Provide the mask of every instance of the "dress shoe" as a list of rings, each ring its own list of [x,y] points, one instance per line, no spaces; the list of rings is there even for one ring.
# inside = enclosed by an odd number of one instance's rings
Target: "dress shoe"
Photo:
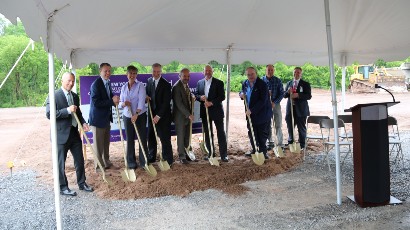
[[[76,192],[71,190],[68,188],[64,190],[63,190],[60,191],[61,196],[62,195],[72,196],[76,196],[77,194]]]
[[[253,151],[249,151],[245,153],[245,156],[248,157],[252,157],[252,154],[256,153]]]
[[[228,157],[224,157],[226,158],[221,158],[221,161],[224,162],[229,162],[229,161]]]
[[[110,164],[110,165],[105,167],[105,169],[110,169],[117,170],[121,169],[119,167],[112,164]]]
[[[210,160],[209,159],[209,158],[205,156],[203,159],[206,161]]]
[[[87,192],[93,192],[93,188],[85,183],[82,185],[78,187],[80,188],[78,189],[83,190]]]
[[[180,163],[185,164],[189,164],[188,160],[186,159],[180,159]]]
[[[269,159],[269,157],[267,153],[265,153],[264,156],[265,159]]]

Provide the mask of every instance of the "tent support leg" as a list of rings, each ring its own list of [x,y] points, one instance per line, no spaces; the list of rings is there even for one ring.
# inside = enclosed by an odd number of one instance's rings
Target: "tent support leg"
[[[58,168],[57,142],[56,123],[56,110],[55,97],[54,90],[55,92],[54,73],[54,57],[52,51],[51,31],[52,23],[52,18],[55,14],[51,14],[47,22],[47,44],[49,67],[49,93],[50,115],[51,137],[52,149],[51,153],[52,153],[53,172],[54,182],[54,196],[55,202],[56,222],[56,226],[57,230],[62,230],[60,195],[60,190]]]
[[[228,132],[229,124],[229,112],[230,94],[230,90],[231,72],[231,59],[232,43],[231,46],[230,44],[226,50],[227,52],[227,75],[226,94],[226,115],[225,117],[226,127],[225,129],[227,146],[228,146],[228,142],[229,136]]]
[[[340,159],[340,148],[339,144],[338,125],[338,117],[337,108],[336,91],[335,76],[333,56],[333,49],[331,32],[330,15],[329,4],[329,0],[324,0],[325,11],[326,29],[328,49],[328,53],[329,61],[331,85],[332,99],[333,112],[334,126],[335,148],[336,152],[336,186],[337,200],[337,204],[341,205],[341,190]]]

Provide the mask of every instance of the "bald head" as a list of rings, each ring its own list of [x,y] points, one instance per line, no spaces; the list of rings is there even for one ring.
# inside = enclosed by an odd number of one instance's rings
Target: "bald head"
[[[75,76],[74,74],[69,72],[65,72],[62,77],[62,87],[69,92],[70,92],[74,85],[75,81]]]

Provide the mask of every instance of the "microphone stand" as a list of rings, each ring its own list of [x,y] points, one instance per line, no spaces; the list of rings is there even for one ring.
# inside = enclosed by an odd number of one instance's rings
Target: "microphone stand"
[[[375,88],[380,88],[384,90],[389,93],[392,97],[393,98],[393,102],[395,102],[395,99],[392,93],[388,90],[383,87],[379,86],[381,85],[375,84]]]

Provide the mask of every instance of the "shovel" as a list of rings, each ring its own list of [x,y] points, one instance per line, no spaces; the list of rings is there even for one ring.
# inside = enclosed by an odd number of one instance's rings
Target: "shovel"
[[[142,144],[137,127],[136,126],[135,122],[134,121],[133,125],[141,148],[145,161],[145,163],[144,168],[147,173],[151,176],[155,177],[157,175],[157,171],[156,170],[153,166],[152,164],[148,164],[148,163],[145,151]]]
[[[189,142],[189,146],[186,148],[185,149],[186,152],[191,161],[195,161],[196,159],[195,155],[192,150],[191,142],[192,138],[192,121],[190,121],[190,127]],[[191,110],[191,114],[193,114],[194,104],[194,102],[196,101],[192,100]]]
[[[251,154],[253,162],[258,165],[262,165],[264,163],[265,159],[264,154],[258,151],[257,151],[253,154]],[[251,119],[249,115],[247,115],[247,117],[251,131],[252,136],[255,148],[257,147],[257,145],[253,129],[253,127]],[[246,98],[244,98],[244,102],[246,110],[249,110],[248,107],[246,100]],[[259,149],[259,146],[258,147]]]
[[[163,160],[163,157],[162,152],[160,148],[159,149],[158,147],[159,151],[160,160],[158,165],[161,171],[166,171],[170,169],[170,166],[168,162]],[[150,104],[150,102],[148,102],[148,105],[150,116],[152,123],[155,134],[156,140],[158,145],[160,142],[157,134],[156,125],[153,120],[152,112]]]
[[[143,166],[146,172],[151,176],[155,177],[157,175],[157,171],[156,170],[153,166],[152,164],[148,164],[147,157],[146,158],[146,153],[142,144],[138,130],[136,126],[135,122],[132,122],[139,142],[139,146],[141,147],[141,150],[143,154],[145,161],[145,165]],[[128,106],[130,112],[133,114],[130,106]]]
[[[97,156],[97,155],[94,150],[86,134],[81,125],[81,123],[78,118],[77,114],[75,112],[73,113],[72,113],[77,122],[78,126],[86,141],[93,154],[93,155],[96,160],[98,166],[101,170],[103,181],[107,183],[110,187],[113,183],[112,180],[105,174],[104,167],[102,167],[102,166]]]
[[[124,144],[124,139],[122,133],[122,129],[121,125],[120,116],[118,108],[118,105],[115,106],[117,115],[119,129],[121,140],[123,152],[124,157],[125,167],[124,171],[121,171],[121,174],[123,181],[129,181],[134,182],[136,181],[136,177],[135,172],[134,170],[128,168],[128,163],[126,157],[126,152]]]
[[[281,147],[277,145],[278,141],[276,130],[274,119],[272,118],[273,129],[274,131],[272,132],[272,136],[274,143],[274,145],[273,149],[274,153],[277,158],[281,158],[285,157],[285,156]]]
[[[210,123],[209,118],[208,107],[205,106],[207,119],[208,132],[210,143],[210,149],[211,147],[210,155],[207,156],[209,156],[208,159],[211,165],[218,166],[219,166],[219,161],[215,158],[213,156],[213,143],[211,134]]]
[[[294,117],[293,104],[293,100],[294,99],[290,98],[291,104],[291,108],[292,124],[293,134],[292,139],[293,137],[293,143],[291,144],[289,144],[289,148],[290,152],[295,153],[299,153],[301,152],[301,148],[299,143],[296,143],[295,138],[295,134],[294,136],[295,131],[294,124]],[[292,95],[292,94],[293,93],[289,94]]]
[[[203,125],[202,126],[202,142],[200,142],[200,148],[202,152],[205,156],[208,156],[209,154],[209,152],[206,146],[205,139],[205,137]]]

